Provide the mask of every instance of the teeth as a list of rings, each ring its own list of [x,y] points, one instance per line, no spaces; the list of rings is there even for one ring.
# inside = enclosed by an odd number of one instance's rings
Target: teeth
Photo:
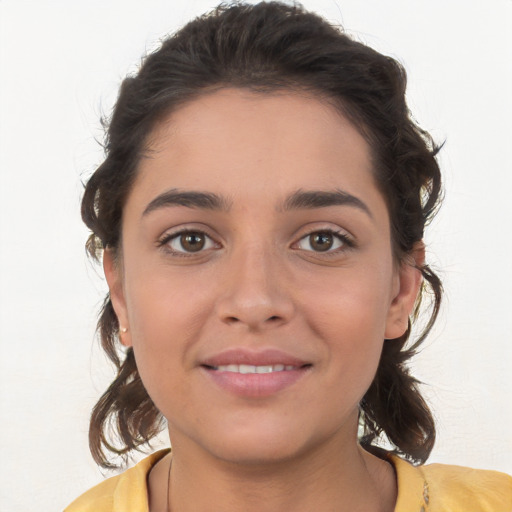
[[[231,364],[227,365],[223,365],[213,368],[218,371],[231,372],[245,374],[260,374],[276,372],[284,371],[288,371],[295,370],[297,367],[290,365],[277,364],[273,365],[261,365],[259,366],[243,364],[238,365],[236,364]]]
[[[252,373],[256,373],[256,367],[254,366],[242,364],[243,365],[239,365],[239,373],[244,374]]]

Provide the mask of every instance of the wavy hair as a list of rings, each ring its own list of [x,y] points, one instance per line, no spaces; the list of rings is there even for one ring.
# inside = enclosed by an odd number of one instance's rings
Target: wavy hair
[[[239,3],[221,5],[211,12],[192,21],[162,42],[159,48],[144,59],[137,73],[123,80],[113,113],[106,127],[104,160],[87,182],[82,202],[82,218],[91,231],[86,248],[93,258],[100,259],[105,247],[116,253],[120,251],[122,210],[150,135],[156,124],[180,105],[210,91],[227,87],[246,88],[263,94],[280,90],[303,90],[327,99],[354,124],[371,146],[376,180],[388,205],[395,260],[403,263],[423,236],[425,227],[435,212],[441,196],[440,170],[435,157],[438,149],[429,135],[414,123],[405,101],[406,73],[398,62],[349,37],[344,31],[298,5],[290,5],[277,2],[264,2],[254,5]],[[375,378],[360,404],[361,445],[376,452],[383,437],[388,439],[395,453],[416,463],[426,460],[434,444],[435,428],[433,417],[406,365],[432,327],[439,310],[442,292],[440,280],[427,264],[419,267],[424,279],[422,289],[406,333],[398,339],[386,341]],[[108,294],[99,315],[98,331],[103,349],[116,367],[116,377],[95,406],[91,416],[89,438],[91,452],[96,462],[105,467],[113,467],[112,456],[123,456],[147,443],[163,428],[164,420],[144,388],[132,349],[122,350],[119,341],[119,324]],[[412,323],[416,320],[421,300],[425,295],[430,297],[429,319],[415,342],[408,343]]]

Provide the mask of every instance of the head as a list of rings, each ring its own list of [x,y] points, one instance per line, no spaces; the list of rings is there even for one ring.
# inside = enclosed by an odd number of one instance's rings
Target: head
[[[309,100],[312,106],[311,125],[320,117],[319,130],[326,129],[335,114],[345,130],[363,145],[372,183],[382,199],[389,238],[389,253],[394,272],[409,267],[424,279],[419,296],[402,329],[391,329],[389,339],[382,339],[374,372],[358,402],[362,434],[361,443],[370,450],[384,433],[400,455],[415,461],[425,461],[436,437],[433,419],[405,365],[431,328],[439,307],[441,288],[439,281],[424,261],[422,240],[425,227],[435,211],[440,192],[440,174],[435,158],[436,149],[429,136],[413,123],[405,102],[406,73],[397,62],[353,40],[320,18],[297,7],[274,3],[263,3],[255,6],[239,5],[222,7],[190,23],[173,36],[164,41],[158,50],[146,58],[138,73],[124,80],[107,132],[105,160],[87,183],[82,205],[83,220],[92,231],[88,244],[89,254],[99,259],[104,252],[111,272],[122,276],[128,202],[133,200],[153,161],[167,150],[162,140],[174,123],[185,123],[188,116],[201,115],[201,103],[207,110],[225,102],[225,112],[229,113],[229,103],[249,109],[257,104],[255,119],[261,117],[262,112],[299,112]],[[103,347],[117,367],[116,379],[95,407],[91,420],[90,443],[94,458],[103,465],[109,465],[107,451],[122,455],[149,441],[163,427],[163,418],[141,379],[131,339],[126,350],[121,350],[122,328],[109,293],[102,309],[98,325]],[[433,306],[430,319],[424,330],[412,344],[407,341],[423,295],[429,288],[433,291]],[[113,443],[108,431],[113,424],[120,443]]]

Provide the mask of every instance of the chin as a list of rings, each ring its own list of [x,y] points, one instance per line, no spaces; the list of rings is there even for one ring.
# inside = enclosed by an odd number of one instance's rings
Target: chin
[[[261,466],[278,465],[300,457],[313,451],[328,440],[331,436],[326,432],[314,432],[298,421],[292,425],[275,422],[266,422],[259,421],[243,427],[227,426],[216,433],[215,437],[210,437],[208,445],[203,444],[203,448],[210,452],[214,457],[225,462],[245,466]]]
[[[302,452],[306,451],[303,445],[290,443],[283,440],[274,440],[271,442],[260,437],[258,440],[254,439],[249,442],[236,442],[230,441],[229,446],[224,445],[217,450],[217,458],[229,463],[244,466],[262,466],[277,465],[300,456]]]

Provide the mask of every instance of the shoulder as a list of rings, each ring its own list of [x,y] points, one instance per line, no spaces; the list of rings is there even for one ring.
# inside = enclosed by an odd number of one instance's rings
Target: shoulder
[[[67,507],[63,512],[147,512],[148,508],[147,491],[147,477],[151,469],[161,458],[167,454],[169,450],[161,450],[145,458],[135,466],[116,476],[110,478],[90,489],[80,496]]]
[[[109,512],[113,511],[113,500],[114,494],[119,482],[123,475],[117,475],[106,480],[85,492],[70,504],[63,512]]]
[[[438,464],[431,464],[422,468],[432,496],[432,503],[444,507],[443,510],[458,510],[490,512],[512,512],[512,477],[506,474],[495,471],[474,469],[466,467]]]
[[[398,479],[399,498],[395,512],[401,512],[415,506],[419,512],[422,506],[425,512],[512,512],[512,477],[506,474],[495,471],[473,469],[468,467],[440,464],[433,464],[416,467],[393,456],[392,460],[396,470]]]

